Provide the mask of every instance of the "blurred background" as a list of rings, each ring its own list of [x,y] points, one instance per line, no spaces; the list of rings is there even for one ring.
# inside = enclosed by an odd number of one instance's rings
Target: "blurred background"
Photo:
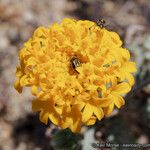
[[[90,145],[94,142],[133,143],[145,144],[150,143],[150,1],[148,0],[0,0],[0,150],[51,150],[56,149],[67,150],[76,149],[90,150],[97,149]],[[130,50],[133,62],[134,60],[137,64],[138,72],[135,76],[136,78],[136,83],[131,92],[125,96],[126,101],[126,105],[119,110],[121,111],[115,110],[110,117],[96,123],[96,125],[89,128],[83,127],[81,134],[75,135],[68,130],[58,131],[58,128],[51,124],[47,126],[43,124],[39,121],[38,116],[31,111],[31,102],[33,98],[28,89],[24,89],[22,94],[18,94],[14,89],[13,86],[15,78],[16,65],[18,64],[18,52],[28,38],[32,36],[34,30],[39,26],[48,26],[55,22],[61,22],[62,19],[68,17],[79,19],[86,19],[94,21],[101,18],[105,20],[108,29],[117,32],[121,37],[124,42],[124,46]],[[128,148],[112,148],[115,150],[127,150]],[[101,148],[101,150],[111,150],[108,148]],[[150,150],[150,148],[145,149],[143,150]],[[132,150],[137,148],[129,148]]]

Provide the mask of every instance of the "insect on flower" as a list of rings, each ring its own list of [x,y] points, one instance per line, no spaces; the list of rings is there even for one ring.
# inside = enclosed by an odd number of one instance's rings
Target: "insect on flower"
[[[106,27],[105,23],[107,22],[103,19],[98,19],[96,23],[100,28],[102,28]]]
[[[80,66],[81,64],[80,60],[79,59],[77,56],[73,56],[70,61],[71,63],[72,68],[77,72],[76,68]]]
[[[98,26],[102,29],[107,26],[105,25],[106,21],[103,19],[97,19],[97,20],[94,25],[89,28],[90,29],[93,27]]]

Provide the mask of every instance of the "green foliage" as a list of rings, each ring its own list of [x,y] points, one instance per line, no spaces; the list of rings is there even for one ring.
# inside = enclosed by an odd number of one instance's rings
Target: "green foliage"
[[[76,134],[72,133],[70,129],[63,129],[65,130],[60,130],[56,132],[54,136],[53,135],[51,143],[54,148],[54,150],[76,150],[80,149],[79,141],[83,138],[82,137],[80,134]]]

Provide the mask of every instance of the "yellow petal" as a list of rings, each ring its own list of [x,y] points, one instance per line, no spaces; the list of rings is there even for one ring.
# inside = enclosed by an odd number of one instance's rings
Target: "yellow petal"
[[[119,48],[119,50],[123,57],[127,60],[131,59],[130,58],[130,54],[128,50],[124,48]]]
[[[100,98],[99,103],[100,106],[103,107],[107,107],[114,101],[110,98]]]
[[[81,127],[81,124],[79,120],[78,120],[72,124],[71,125],[70,127],[71,131],[75,133],[80,131]]]
[[[135,62],[126,62],[124,65],[123,69],[125,69],[127,71],[133,73],[131,72],[136,72],[137,71]]]
[[[60,120],[59,116],[57,114],[53,113],[51,113],[50,115],[49,113],[49,118],[50,120],[53,124],[58,125]]]
[[[38,86],[33,85],[31,91],[33,95],[36,95],[38,92]]]
[[[41,101],[37,100],[33,100],[32,103],[32,111],[37,112],[37,111],[41,111],[42,109],[41,105]]]
[[[67,117],[66,116],[64,121],[62,120],[60,124],[61,128],[63,128],[64,129],[69,127],[72,123],[73,122],[71,118]]]
[[[32,103],[32,109],[34,112],[44,110],[50,112],[54,111],[54,106],[53,101],[46,100],[42,100],[36,99],[37,100],[33,100]]]
[[[20,93],[22,93],[22,86],[20,84],[20,80],[19,79],[15,81],[14,88]]]
[[[23,86],[30,84],[29,83],[27,76],[28,75],[25,75],[21,77],[20,80],[20,85]]]
[[[17,67],[16,72],[16,77],[21,77],[23,74],[20,67]]]
[[[31,66],[36,65],[36,61],[34,57],[30,57],[27,61],[26,67],[27,66]]]
[[[107,116],[111,115],[114,108],[114,103],[110,104],[107,108],[104,108],[104,112],[105,116]]]
[[[131,87],[128,83],[124,82],[122,83],[121,83],[117,85],[114,87],[112,87],[112,92],[110,93],[114,94],[112,93],[124,94],[130,91],[131,89]]]
[[[92,116],[85,124],[87,125],[91,125],[95,124],[96,120],[96,117]]]
[[[40,114],[40,121],[46,124],[48,123],[48,119],[49,113],[47,112],[41,111]]]
[[[93,111],[94,109],[94,113],[98,119],[99,120],[101,120],[103,118],[104,114],[102,109],[100,108],[94,107]]]
[[[127,73],[126,75],[126,79],[127,79],[131,87],[133,84],[134,86],[135,80],[132,74],[131,73]]]
[[[77,109],[81,111],[85,105],[86,104],[82,101],[78,101],[76,105],[74,105],[78,108]]]
[[[119,95],[115,98],[114,102],[117,107],[118,108],[120,108],[123,104],[124,106],[125,102],[123,98]]]
[[[83,111],[82,120],[84,122],[88,121],[91,117],[93,113],[93,108],[90,104],[86,104],[86,105]]]
[[[119,35],[117,33],[113,32],[109,32],[114,43],[119,47],[122,45],[122,41],[120,39]]]
[[[40,86],[43,91],[46,91],[48,89],[48,85],[45,83],[40,82]]]

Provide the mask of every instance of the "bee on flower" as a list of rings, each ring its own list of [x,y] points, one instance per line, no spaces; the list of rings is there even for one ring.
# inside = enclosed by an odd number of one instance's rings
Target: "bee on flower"
[[[86,20],[77,20],[66,18],[59,24],[54,24],[48,28],[44,27],[40,27],[36,29],[32,37],[25,43],[23,48],[19,52],[19,58],[20,62],[16,70],[16,75],[15,88],[18,92],[22,92],[23,86],[31,87],[31,91],[35,98],[32,102],[32,110],[35,112],[39,112],[39,117],[42,123],[47,124],[49,119],[54,124],[64,129],[69,127],[74,132],[79,132],[83,125],[94,125],[97,119],[100,120],[106,116],[110,116],[115,107],[119,109],[125,104],[125,102],[122,95],[129,92],[134,83],[134,79],[133,74],[136,70],[135,62],[130,61],[130,55],[128,50],[122,47],[122,41],[117,33],[105,29],[105,21],[101,20],[99,23],[99,27],[95,28],[89,28],[96,23]],[[70,65],[73,71],[74,72],[70,72]]]
[[[77,70],[75,69],[81,65],[81,63],[78,57],[77,56],[73,56],[70,61],[71,62],[71,66],[76,72]]]

